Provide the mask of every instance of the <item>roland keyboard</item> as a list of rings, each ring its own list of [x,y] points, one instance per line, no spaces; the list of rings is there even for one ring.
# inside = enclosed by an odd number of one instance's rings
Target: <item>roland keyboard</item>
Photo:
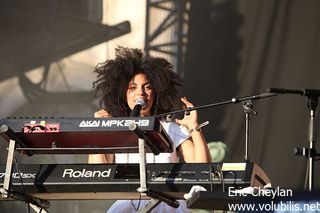
[[[12,189],[20,192],[24,189],[28,194],[45,199],[138,199],[141,195],[135,190],[140,186],[139,171],[139,164],[71,164],[67,165],[57,164],[46,164],[34,165],[21,164],[19,167],[20,171],[14,170],[12,177]],[[177,198],[183,198],[183,194],[188,193],[193,185],[200,185],[204,187],[209,191],[227,191],[229,187],[242,188],[249,186],[262,186],[270,182],[270,180],[260,167],[253,163],[201,163],[185,164],[179,163],[175,164],[171,163],[169,164],[147,164],[147,184],[150,189],[161,192],[170,194]],[[0,168],[0,184],[3,184],[5,168],[3,164]],[[21,179],[23,183],[22,187]]]
[[[0,120],[0,133],[8,142],[10,139],[16,141],[18,146],[16,150],[26,153],[26,151],[32,154],[68,154],[109,153],[134,152],[138,152],[138,137],[134,132],[129,129],[130,124],[134,123],[138,128],[144,132],[146,139],[152,142],[160,152],[172,152],[172,142],[163,128],[159,120],[154,117],[132,118],[134,117],[117,117],[115,118],[59,118],[31,119],[4,119]]]

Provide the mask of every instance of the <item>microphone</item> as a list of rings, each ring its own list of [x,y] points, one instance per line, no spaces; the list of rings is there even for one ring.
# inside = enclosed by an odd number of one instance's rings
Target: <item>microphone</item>
[[[146,101],[144,99],[140,98],[138,98],[135,102],[135,106],[132,111],[131,111],[129,116],[132,117],[139,117],[140,115],[140,113],[141,109],[145,107],[146,105]]]
[[[281,88],[269,88],[268,87],[267,92],[272,93],[280,93],[280,94],[288,92],[286,91],[288,90]]]
[[[302,90],[289,89],[279,88],[268,88],[267,91],[271,93],[286,94],[286,93],[289,94],[297,94],[304,95],[304,91]]]

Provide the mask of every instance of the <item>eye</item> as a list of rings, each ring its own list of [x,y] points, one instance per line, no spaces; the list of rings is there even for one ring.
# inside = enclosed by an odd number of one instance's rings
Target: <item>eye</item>
[[[145,89],[148,90],[152,90],[153,88],[151,84],[147,84],[146,86],[145,84]]]
[[[128,88],[129,91],[134,91],[136,88],[136,86],[134,85],[130,85]]]

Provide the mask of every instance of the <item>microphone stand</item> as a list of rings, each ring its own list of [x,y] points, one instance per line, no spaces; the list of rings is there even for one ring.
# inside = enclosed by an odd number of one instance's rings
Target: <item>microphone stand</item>
[[[244,158],[245,162],[249,162],[250,160],[249,150],[250,144],[250,123],[251,113],[254,113],[254,115],[257,115],[257,113],[254,109],[253,111],[253,107],[251,99],[250,100],[244,101],[242,106],[245,114],[245,124],[246,128],[245,141],[245,156]]]
[[[314,165],[315,157],[319,155],[314,147],[314,145],[316,141],[316,131],[315,133],[316,127],[315,129],[316,121],[315,113],[318,105],[318,99],[320,95],[320,90],[307,89],[299,90],[286,89],[276,88],[269,88],[268,91],[270,92],[282,94],[296,94],[304,96],[308,97],[307,98],[307,106],[310,110],[310,114],[308,130],[308,135],[309,149],[304,147],[303,148],[304,151],[302,152],[297,151],[296,154],[307,157],[308,161],[307,167],[308,179],[308,189],[310,192],[314,190]]]
[[[195,110],[207,108],[220,106],[230,104],[235,104],[243,101],[250,100],[254,100],[264,98],[266,98],[278,95],[279,94],[273,93],[263,93],[259,94],[256,94],[256,95],[240,97],[232,98],[231,100],[214,103],[200,106],[194,107],[189,107],[185,109],[179,110],[174,111],[155,115],[155,118],[161,118],[166,116],[180,113],[189,112]]]
[[[181,113],[189,112],[195,110],[207,108],[220,106],[228,104],[235,104],[241,102],[243,103],[243,109],[246,115],[246,130],[245,151],[245,155],[244,159],[247,163],[249,160],[249,147],[250,121],[251,113],[253,112],[257,116],[257,112],[253,110],[253,107],[251,101],[253,100],[275,96],[278,94],[270,92],[268,93],[263,93],[250,96],[239,97],[233,98],[231,100],[215,103],[200,106],[196,107],[189,107],[185,109],[170,112],[157,115],[154,116],[157,118],[161,118],[170,115]]]

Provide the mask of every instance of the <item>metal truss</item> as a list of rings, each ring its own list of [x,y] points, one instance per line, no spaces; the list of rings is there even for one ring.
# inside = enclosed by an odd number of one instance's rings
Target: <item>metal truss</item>
[[[147,0],[146,9],[146,19],[145,42],[145,52],[147,55],[160,56],[165,58],[171,62],[174,66],[174,70],[182,79],[184,75],[184,70],[183,68],[185,57],[187,42],[188,25],[190,8],[190,0]]]

